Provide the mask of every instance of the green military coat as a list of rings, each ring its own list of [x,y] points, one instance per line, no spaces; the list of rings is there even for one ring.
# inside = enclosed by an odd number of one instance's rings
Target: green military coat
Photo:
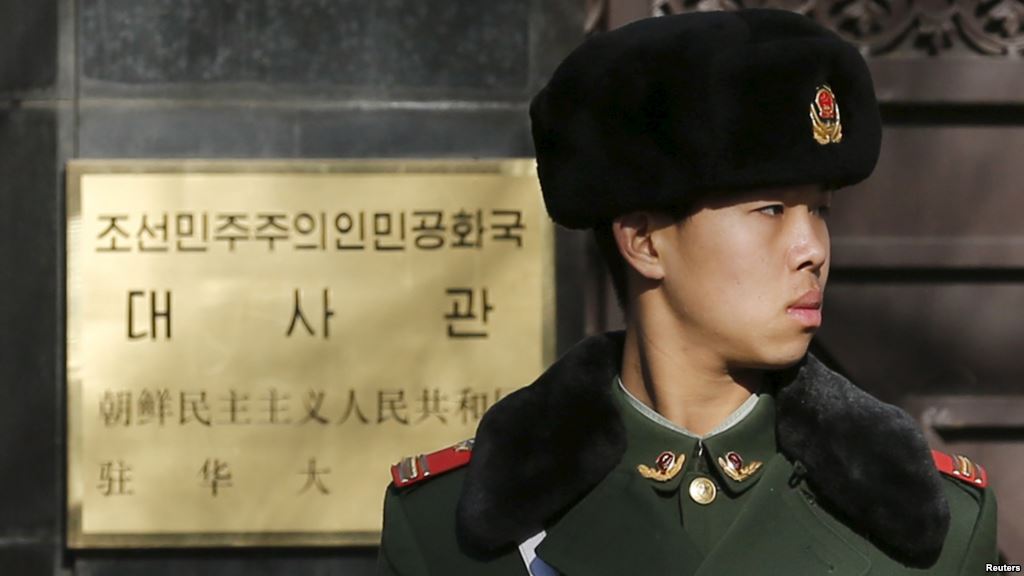
[[[875,575],[984,573],[986,563],[996,563],[995,533],[996,505],[981,468],[959,460],[957,473],[941,474],[915,423],[904,412],[871,398],[809,355],[798,367],[772,374],[764,389],[736,412],[730,427],[699,440],[674,427],[630,397],[617,381],[623,333],[609,333],[582,341],[531,385],[494,406],[480,423],[470,464],[447,470],[404,470],[387,492],[378,575],[618,575],[638,573],[668,575],[790,574]]]

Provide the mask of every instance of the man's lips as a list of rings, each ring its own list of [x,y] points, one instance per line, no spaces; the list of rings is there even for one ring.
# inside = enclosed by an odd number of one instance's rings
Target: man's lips
[[[790,309],[796,308],[809,309],[815,309],[817,310],[821,308],[822,300],[821,290],[817,289],[812,289],[803,294],[794,302],[789,305]]]
[[[797,320],[804,325],[808,327],[819,327],[821,324],[821,309],[822,301],[821,290],[813,289],[806,292],[801,296],[787,308],[787,314]]]

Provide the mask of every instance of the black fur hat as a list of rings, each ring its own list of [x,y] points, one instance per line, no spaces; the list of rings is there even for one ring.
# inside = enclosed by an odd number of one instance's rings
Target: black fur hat
[[[588,228],[633,210],[671,208],[700,192],[819,183],[832,189],[859,182],[871,173],[879,156],[881,125],[870,73],[857,49],[806,17],[782,10],[743,10],[732,12],[693,13],[646,19],[590,38],[567,57],[547,84],[533,99],[530,111],[539,174],[547,209],[554,221],[569,228]]]

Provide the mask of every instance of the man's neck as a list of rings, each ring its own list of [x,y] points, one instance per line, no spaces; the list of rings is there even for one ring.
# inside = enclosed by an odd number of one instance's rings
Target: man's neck
[[[681,331],[660,327],[639,326],[632,321],[627,328],[623,354],[621,378],[624,386],[632,395],[673,423],[700,436],[707,434],[731,414],[759,388],[764,373],[755,370],[738,372],[727,367],[722,360],[709,351],[692,344]]]

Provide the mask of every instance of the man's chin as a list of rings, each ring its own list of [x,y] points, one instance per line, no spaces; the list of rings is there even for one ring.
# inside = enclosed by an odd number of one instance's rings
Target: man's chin
[[[757,361],[753,363],[752,368],[756,368],[762,370],[783,370],[791,367],[799,363],[807,353],[810,341],[809,337],[806,341],[778,347],[768,350],[762,350]]]

